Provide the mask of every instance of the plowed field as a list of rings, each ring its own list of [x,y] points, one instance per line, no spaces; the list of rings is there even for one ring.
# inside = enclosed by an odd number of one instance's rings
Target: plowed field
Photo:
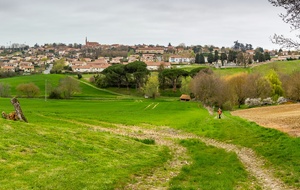
[[[279,130],[288,134],[292,136],[299,137],[300,137],[300,105],[299,103],[297,104],[291,104],[275,106],[261,107],[242,110],[234,111],[230,113],[233,115],[238,116],[249,120],[255,122],[263,127],[272,128]]]

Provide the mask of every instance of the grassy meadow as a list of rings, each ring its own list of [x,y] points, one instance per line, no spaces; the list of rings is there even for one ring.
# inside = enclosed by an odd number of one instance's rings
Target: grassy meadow
[[[267,161],[265,167],[274,169],[274,175],[295,188],[300,188],[300,139],[291,137],[276,130],[263,128],[252,122],[233,116],[228,112],[224,112],[224,116],[221,120],[216,119],[216,115],[211,115],[197,102],[181,102],[177,99],[164,97],[154,100],[124,95],[91,87],[85,83],[80,83],[82,92],[69,100],[45,100],[42,93],[39,98],[31,99],[19,98],[21,106],[28,123],[0,119],[0,189],[121,189],[133,180],[134,176],[151,173],[152,169],[161,167],[173,157],[168,147],[160,146],[155,143],[146,143],[127,136],[114,134],[109,132],[92,130],[91,126],[101,126],[107,128],[114,128],[114,124],[122,124],[128,126],[142,126],[146,124],[150,128],[157,126],[167,126],[182,131],[236,145],[253,149],[258,155]],[[197,139],[187,139],[176,141],[182,146],[186,148],[192,163],[183,167],[179,175],[169,181],[168,189],[260,189],[259,185],[253,188],[253,179],[234,153],[206,145]],[[63,75],[32,75],[5,79],[1,79],[0,82],[9,83],[12,87],[12,95],[16,86],[21,83],[34,82],[43,93],[45,89],[45,81],[56,85]],[[10,102],[10,98],[0,98],[0,111],[10,112],[14,109]]]

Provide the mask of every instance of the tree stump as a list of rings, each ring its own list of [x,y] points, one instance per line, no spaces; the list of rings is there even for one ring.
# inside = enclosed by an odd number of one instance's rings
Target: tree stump
[[[16,115],[19,120],[23,121],[28,123],[28,122],[23,113],[19,102],[17,99],[17,97],[16,99],[15,97],[11,99],[11,102],[13,105],[14,106]]]

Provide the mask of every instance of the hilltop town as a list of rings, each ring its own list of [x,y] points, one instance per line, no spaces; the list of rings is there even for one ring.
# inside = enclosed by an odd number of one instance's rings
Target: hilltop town
[[[37,44],[32,47],[16,44],[6,47],[2,46],[0,49],[0,68],[2,73],[28,74],[35,73],[57,73],[64,72],[87,73],[96,73],[101,72],[108,67],[114,64],[127,64],[136,61],[146,62],[148,70],[157,70],[161,64],[166,68],[170,68],[174,66],[178,66],[194,64],[210,64],[215,67],[245,67],[254,63],[272,60],[280,60],[299,59],[299,52],[293,51],[273,50],[267,50],[260,47],[253,49],[251,44],[243,44],[235,41],[233,47],[218,47],[205,45],[187,46],[183,43],[173,47],[170,42],[167,46],[157,45],[149,45],[141,44],[132,46],[117,44],[106,45],[95,42],[89,42],[86,37],[84,45],[80,44],[68,44],[58,43],[39,45]],[[59,68],[55,66],[58,62],[62,64]]]

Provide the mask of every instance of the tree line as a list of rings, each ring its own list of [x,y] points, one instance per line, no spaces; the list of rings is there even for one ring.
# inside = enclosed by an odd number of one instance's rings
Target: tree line
[[[194,95],[195,99],[201,101],[204,105],[222,107],[225,109],[231,109],[235,106],[239,106],[245,104],[246,99],[260,100],[261,104],[265,101],[267,105],[276,102],[281,96],[291,101],[300,101],[300,71],[296,71],[290,75],[279,73],[272,69],[265,75],[258,73],[242,73],[231,76],[221,77],[211,72],[206,72],[200,71],[191,81],[190,88],[191,86],[191,93]]]
[[[202,53],[198,52],[195,57],[195,63],[199,64],[203,64],[207,63],[211,64],[215,62],[216,63],[220,60],[223,67],[225,62],[231,63],[235,63],[238,65],[243,65],[245,66],[253,63],[254,62],[262,62],[266,61],[271,60],[271,56],[270,56],[269,52],[264,52],[263,48],[258,48],[254,49],[254,54],[247,53],[245,48],[241,49],[230,49],[227,53],[224,49],[224,52],[219,53],[219,51],[217,50],[213,51],[215,52],[206,53]],[[251,44],[246,44],[244,47],[250,46],[252,48]],[[207,57],[207,60],[204,58]],[[240,47],[235,47],[238,48]]]

